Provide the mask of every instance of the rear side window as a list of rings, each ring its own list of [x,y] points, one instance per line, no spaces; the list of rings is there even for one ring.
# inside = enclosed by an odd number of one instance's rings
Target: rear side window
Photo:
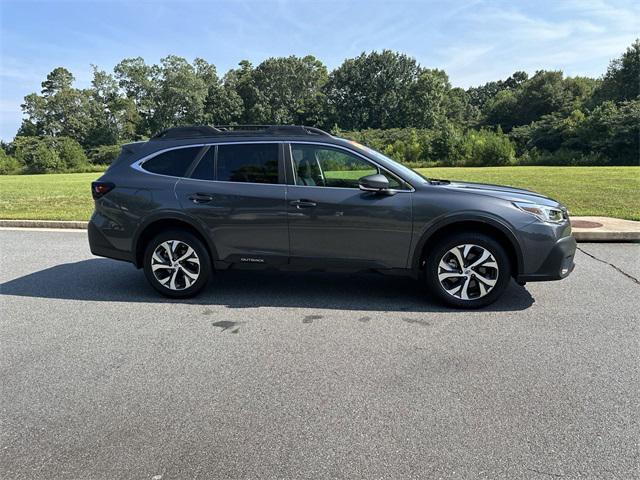
[[[278,143],[270,144],[249,144],[219,145],[217,161],[217,180],[222,181],[279,184],[278,171]]]
[[[191,175],[191,178],[203,180],[214,180],[214,166],[215,146],[212,146],[202,158],[198,163],[198,164]]]
[[[142,168],[153,173],[178,177],[184,176],[190,166],[200,152],[202,147],[191,147],[187,148],[181,148],[167,151],[156,156],[142,164]]]

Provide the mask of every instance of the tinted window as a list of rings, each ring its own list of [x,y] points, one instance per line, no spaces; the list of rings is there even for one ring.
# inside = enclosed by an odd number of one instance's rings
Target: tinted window
[[[202,147],[191,147],[189,148],[181,148],[172,150],[162,153],[143,163],[142,168],[150,172],[159,174],[179,177],[184,176],[187,170],[200,151]]]
[[[376,166],[357,156],[342,150],[327,147],[304,144],[292,144],[291,148],[296,176],[296,183],[300,185],[351,188],[359,188],[359,178],[373,174],[380,173],[388,177],[391,188],[397,188],[401,185],[395,178],[385,172],[380,172]]]
[[[191,179],[192,178],[204,180],[214,180],[214,163],[215,147],[211,147],[199,162],[191,175]]]
[[[271,144],[252,144],[218,145],[217,172],[217,180],[237,182],[266,183],[274,184],[279,183],[278,178],[278,144],[275,143]]]

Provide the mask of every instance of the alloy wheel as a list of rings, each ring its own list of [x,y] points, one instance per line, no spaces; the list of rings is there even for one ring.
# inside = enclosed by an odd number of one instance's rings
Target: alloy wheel
[[[165,287],[171,290],[184,290],[190,287],[198,280],[200,273],[200,260],[194,249],[185,242],[178,240],[167,240],[158,245],[154,251],[151,260],[151,269],[156,280]]]
[[[498,281],[499,267],[493,254],[485,248],[474,244],[462,244],[449,249],[443,256],[438,265],[438,279],[442,287],[449,295],[462,300],[475,300],[486,296],[492,291]]]

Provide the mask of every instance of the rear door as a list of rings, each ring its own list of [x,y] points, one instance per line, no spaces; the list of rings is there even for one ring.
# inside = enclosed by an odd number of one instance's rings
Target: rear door
[[[276,264],[287,263],[289,252],[285,175],[283,161],[283,145],[278,142],[251,142],[213,145],[187,175],[176,184],[176,194],[184,211],[199,218],[206,227],[221,260],[230,262]]]
[[[406,268],[412,229],[412,188],[402,181],[364,157],[344,148],[334,146],[300,142],[291,144],[287,152],[289,171],[288,202],[291,263],[312,264],[317,262],[319,266],[393,268]],[[358,186],[358,178],[379,172],[386,176],[397,193],[389,195],[361,191]]]

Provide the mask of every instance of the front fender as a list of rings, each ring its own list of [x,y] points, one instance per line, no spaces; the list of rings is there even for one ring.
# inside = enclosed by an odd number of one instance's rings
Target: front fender
[[[507,238],[514,250],[517,262],[518,272],[522,271],[523,267],[523,254],[519,243],[512,227],[500,217],[484,211],[467,211],[443,215],[426,224],[415,236],[416,240],[411,244],[413,245],[410,253],[411,265],[411,269],[416,273],[420,268],[420,259],[424,248],[427,243],[437,232],[446,227],[464,223],[475,223],[492,227],[498,230]]]

